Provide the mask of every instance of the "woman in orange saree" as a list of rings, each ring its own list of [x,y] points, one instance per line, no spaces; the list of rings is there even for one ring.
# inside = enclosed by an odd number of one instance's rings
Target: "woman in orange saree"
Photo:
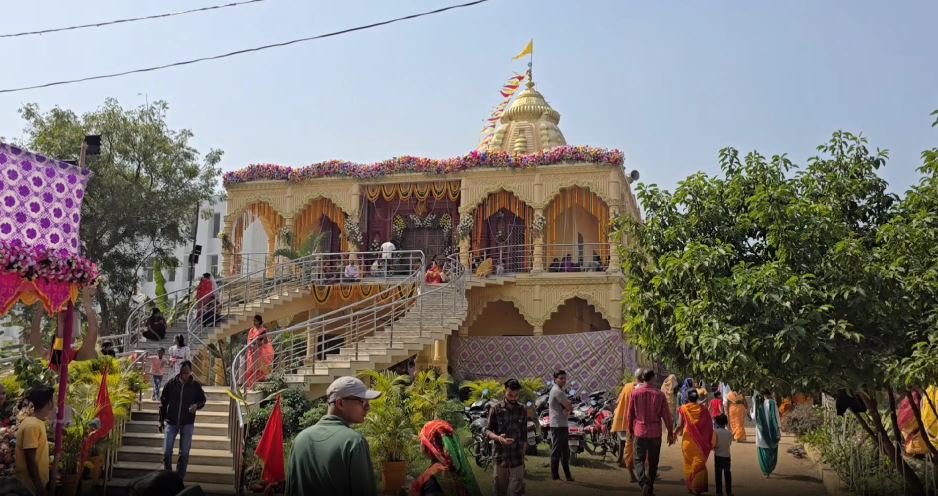
[[[735,442],[743,442],[747,440],[745,428],[745,424],[749,414],[749,411],[745,396],[739,392],[731,391],[727,396],[729,406],[728,411],[730,423]]]
[[[698,404],[699,396],[697,391],[688,391],[688,402],[679,409],[679,420],[677,431],[682,434],[683,438],[681,445],[684,465],[684,478],[689,491],[698,495],[707,491],[708,485],[707,459],[715,444],[715,436],[712,420],[706,408]]]
[[[254,315],[254,326],[249,330],[248,339],[249,346],[247,356],[247,372],[246,385],[249,389],[253,388],[256,382],[263,381],[267,377],[271,370],[274,357],[274,349],[266,335],[268,331],[263,325],[263,321],[261,315]]]

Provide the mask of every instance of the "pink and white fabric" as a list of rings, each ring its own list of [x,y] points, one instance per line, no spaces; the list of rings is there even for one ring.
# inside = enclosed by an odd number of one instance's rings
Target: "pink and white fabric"
[[[68,163],[48,158],[5,143],[0,143],[0,241],[21,243],[30,247],[42,246],[47,250],[76,256],[80,253],[79,230],[82,202],[91,172]]]

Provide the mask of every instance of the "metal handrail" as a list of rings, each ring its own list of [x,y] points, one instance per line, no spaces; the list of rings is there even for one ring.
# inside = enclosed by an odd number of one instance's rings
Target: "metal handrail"
[[[423,252],[411,250],[397,250],[390,259],[382,259],[382,252],[354,252],[318,253],[274,265],[232,278],[216,288],[214,292],[197,300],[187,313],[187,333],[188,343],[193,354],[207,344],[205,338],[208,330],[213,328],[225,318],[239,312],[246,312],[249,305],[296,288],[339,283],[349,280],[344,276],[345,261],[356,260],[353,264],[358,268],[359,280],[374,283],[386,283],[398,280],[397,274],[409,274],[416,262],[423,264]],[[196,375],[203,376],[200,363],[196,362],[193,371]],[[369,262],[380,261],[378,271],[371,271]]]
[[[151,298],[147,298],[141,303],[134,307],[129,314],[125,324],[125,333],[118,335],[99,336],[98,340],[110,340],[115,341],[120,339],[123,350],[130,350],[137,346],[140,337],[149,317],[149,309],[156,305],[157,297]],[[186,300],[191,289],[192,288],[186,287],[168,293],[164,296],[168,299],[178,301],[180,295],[183,295],[182,301]]]
[[[484,260],[489,259],[493,261],[491,275],[507,275],[534,272],[537,267],[544,272],[602,272],[609,268],[612,243],[545,243],[540,245],[530,244],[520,244],[481,248],[469,251],[470,270],[474,273]],[[566,254],[571,256],[570,263],[565,263]],[[582,248],[583,260],[579,260],[578,253]]]

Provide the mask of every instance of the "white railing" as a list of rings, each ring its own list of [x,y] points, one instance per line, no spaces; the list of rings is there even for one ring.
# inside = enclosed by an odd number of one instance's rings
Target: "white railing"
[[[213,293],[202,297],[191,306],[187,315],[187,341],[194,354],[208,343],[208,334],[228,318],[246,318],[250,306],[273,296],[282,295],[292,290],[316,286],[349,283],[384,285],[397,282],[407,277],[424,262],[422,252],[402,250],[393,252],[392,258],[384,259],[381,252],[351,252],[314,254],[256,270],[230,279],[219,285]],[[207,377],[209,371],[201,370],[202,365],[196,361],[194,373],[201,377]],[[357,277],[347,277],[346,267],[350,264],[357,270]]]
[[[98,341],[109,340],[117,346],[121,347],[124,354],[135,351],[144,330],[146,330],[147,322],[151,314],[151,309],[158,306],[157,302],[161,297],[147,298],[147,299],[133,308],[130,313],[125,324],[125,330],[124,334],[117,335],[99,336]],[[176,315],[163,315],[167,322],[167,327],[172,327],[174,321],[180,318],[184,318],[188,310],[179,312],[189,304],[191,288],[186,287],[167,293],[165,297],[168,303],[178,310]]]
[[[534,244],[519,244],[476,249],[469,252],[470,271],[474,274],[486,260],[491,260],[491,275],[509,275],[532,272],[538,266],[542,272],[602,272],[608,269],[610,257],[611,243],[549,244],[541,244],[539,253]]]

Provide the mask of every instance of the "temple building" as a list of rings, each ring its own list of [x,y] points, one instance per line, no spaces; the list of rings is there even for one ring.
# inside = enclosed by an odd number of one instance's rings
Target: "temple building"
[[[223,226],[230,253],[224,263],[228,275],[245,271],[237,254],[243,251],[245,230],[263,228],[269,254],[282,247],[298,248],[315,233],[320,253],[350,254],[343,259],[357,265],[365,279],[377,265],[375,261],[383,243],[391,241],[397,250],[421,250],[426,262],[458,260],[468,271],[464,291],[467,305],[455,329],[416,352],[417,367],[437,367],[461,378],[531,373],[542,376],[556,367],[574,368],[568,361],[582,361],[584,370],[611,366],[620,373],[636,359],[622,338],[621,296],[624,284],[618,253],[611,241],[610,220],[621,216],[640,217],[630,184],[638,173],[626,174],[620,151],[568,145],[559,125],[561,117],[530,80],[501,115],[492,136],[466,156],[440,160],[404,156],[370,165],[333,161],[297,168],[274,165],[255,165],[224,175],[229,205]],[[276,320],[283,327],[339,307],[320,307],[311,299],[303,299],[278,314],[265,314],[265,321]]]

